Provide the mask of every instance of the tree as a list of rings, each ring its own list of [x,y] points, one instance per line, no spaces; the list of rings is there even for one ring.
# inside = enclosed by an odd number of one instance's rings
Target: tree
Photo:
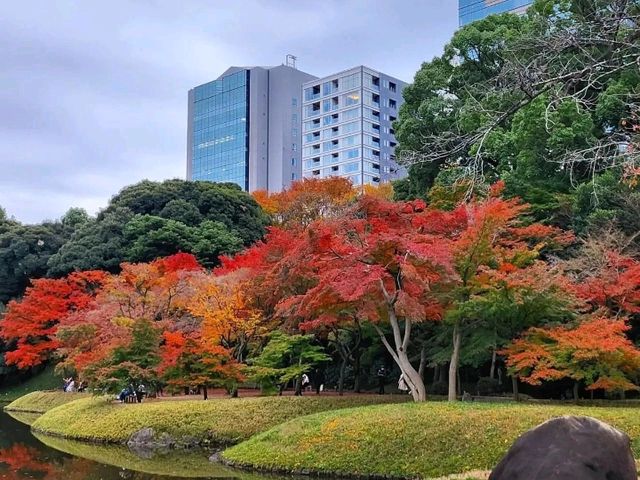
[[[48,275],[60,276],[75,270],[86,270],[98,268],[117,273],[122,262],[129,261],[146,261],[180,252],[194,253],[205,266],[217,266],[219,255],[233,253],[261,238],[264,234],[268,219],[257,203],[235,184],[218,184],[210,182],[188,182],[180,180],[169,180],[164,182],[144,181],[126,188],[112,198],[107,207],[97,215],[96,219],[83,224],[49,261]]]
[[[58,342],[55,337],[58,323],[69,314],[90,308],[95,297],[102,286],[107,280],[107,275],[103,271],[75,272],[62,279],[44,279],[34,280],[32,286],[28,288],[22,301],[9,301],[7,311],[0,325],[0,336],[13,347],[5,355],[5,362],[10,365],[14,364],[19,368],[24,369],[44,363],[58,346]]]
[[[187,295],[185,307],[190,314],[202,320],[202,337],[213,345],[220,345],[229,351],[235,360],[240,363],[244,361],[251,343],[266,332],[263,318],[260,311],[252,306],[249,298],[247,280],[239,273],[220,276],[214,276],[207,274],[202,274],[191,279],[190,287],[193,293]]]
[[[105,388],[104,379],[115,378],[114,389],[127,379],[127,369],[116,369],[119,363],[128,362],[138,379],[149,379],[153,377],[153,368],[157,363],[155,357],[161,333],[169,329],[175,329],[185,315],[183,295],[187,294],[190,276],[199,274],[202,269],[194,256],[189,254],[177,254],[169,257],[158,259],[150,263],[132,264],[123,264],[121,274],[109,276],[104,282],[90,309],[66,315],[60,322],[58,333],[60,368],[97,381]]]
[[[0,227],[0,302],[5,303],[12,299],[20,296],[28,285],[30,279],[43,277],[47,272],[47,263],[51,256],[55,254],[65,241],[65,232],[63,226],[58,222],[46,222],[38,225],[23,225],[16,223],[7,223],[4,227]]]
[[[189,337],[179,332],[172,332],[166,331],[164,335],[164,344],[162,352],[162,361],[159,368],[162,377],[173,388],[185,388],[198,387],[203,393],[203,397],[206,401],[208,397],[208,388],[212,386],[223,386],[229,389],[234,389],[237,384],[244,379],[241,369],[241,365],[235,361],[226,348],[212,343],[201,337]]]
[[[453,246],[455,267],[458,277],[452,292],[451,307],[447,313],[447,319],[452,325],[452,350],[449,368],[449,382],[448,399],[453,402],[457,396],[457,376],[464,330],[469,327],[474,319],[469,317],[477,303],[477,297],[485,295],[495,288],[494,281],[502,281],[505,275],[495,275],[500,272],[516,274],[519,270],[532,268],[536,259],[544,249],[565,245],[573,241],[573,236],[558,229],[540,224],[525,225],[522,219],[528,207],[517,199],[505,200],[496,196],[501,192],[502,184],[495,184],[489,198],[460,207],[465,216],[464,225]]]
[[[565,220],[573,185],[591,181],[594,173],[618,165],[625,172],[633,172],[637,163],[637,148],[619,148],[635,140],[637,134],[623,127],[623,121],[633,118],[640,79],[636,63],[640,50],[636,36],[638,16],[636,2],[591,0],[585,1],[537,0],[522,17],[509,14],[489,17],[459,29],[446,47],[443,55],[423,65],[412,84],[404,90],[405,100],[395,127],[399,141],[399,160],[409,166],[409,180],[396,185],[396,191],[412,196],[423,196],[433,183],[442,167],[459,166],[470,187],[497,176],[505,180],[508,195],[519,196],[532,205],[532,212],[539,219],[552,217],[560,226]]]
[[[306,178],[292,183],[289,188],[281,192],[270,194],[262,191],[254,192],[254,197],[264,210],[272,216],[278,225],[288,228],[304,228],[316,219],[336,216],[355,198],[356,192],[349,180],[341,177],[331,177],[324,179]]]
[[[507,364],[512,372],[516,373],[522,381],[538,386],[543,380],[573,379],[577,388],[578,382],[584,382],[589,390],[603,389],[609,391],[639,390],[632,380],[636,380],[640,362],[640,351],[625,335],[629,328],[624,318],[615,319],[596,317],[584,319],[576,325],[550,328],[533,328],[503,351],[507,356]]]
[[[252,366],[247,370],[251,378],[262,386],[263,390],[269,391],[280,385],[280,394],[288,383],[295,380],[295,394],[299,396],[302,392],[301,376],[310,371],[316,365],[331,358],[323,352],[322,346],[313,345],[314,339],[312,335],[287,335],[279,331],[275,331],[270,336],[269,341],[259,356],[250,361]]]
[[[438,289],[449,282],[453,274],[450,241],[441,234],[455,230],[462,225],[463,211],[443,212],[427,209],[424,202],[395,203],[364,196],[346,214],[335,219],[319,220],[309,227],[295,248],[286,250],[278,262],[270,267],[269,279],[285,279],[297,287],[274,295],[278,300],[278,316],[295,318],[300,322],[332,323],[337,324],[353,318],[369,323],[377,332],[382,342],[405,376],[416,401],[426,399],[426,392],[423,380],[411,363],[408,351],[415,333],[413,327],[416,323],[440,320],[443,312]],[[392,341],[385,336],[384,324],[392,329]]]

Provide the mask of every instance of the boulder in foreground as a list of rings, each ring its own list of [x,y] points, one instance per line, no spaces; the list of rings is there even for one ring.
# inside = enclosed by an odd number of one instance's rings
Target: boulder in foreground
[[[638,480],[629,437],[624,433],[605,423],[591,417],[563,416],[548,421],[524,433],[513,445],[491,474],[488,480]]]

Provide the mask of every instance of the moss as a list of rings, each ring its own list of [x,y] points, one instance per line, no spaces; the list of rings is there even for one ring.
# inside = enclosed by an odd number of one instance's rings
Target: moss
[[[584,415],[598,418],[626,432],[632,438],[632,447],[636,458],[640,457],[640,417],[636,408],[616,408],[561,406],[544,406],[509,404],[464,404],[425,403],[421,404],[385,405],[320,413],[295,419],[275,427],[223,452],[222,458],[232,464],[260,469],[287,471],[304,471],[338,475],[342,473],[366,475],[431,478],[474,471],[479,472],[491,470],[521,433],[551,418],[567,414]],[[481,473],[469,473],[461,477],[482,478]]]
[[[233,444],[288,420],[311,413],[361,405],[369,405],[377,403],[406,401],[406,396],[383,396],[367,395],[339,397],[332,396],[284,397],[269,397],[234,399],[163,401],[151,401],[140,404],[118,404],[106,398],[84,398],[53,409],[32,423],[33,431],[80,440],[110,443],[125,443],[134,432],[150,426],[158,435],[167,434],[175,439],[190,438],[219,445]]]
[[[88,397],[87,393],[66,393],[62,391],[35,391],[27,394],[15,400],[5,407],[5,410],[17,412],[44,413],[51,409],[79,399]]]

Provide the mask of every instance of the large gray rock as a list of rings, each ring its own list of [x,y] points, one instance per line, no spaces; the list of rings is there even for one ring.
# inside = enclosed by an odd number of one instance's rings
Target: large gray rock
[[[589,417],[564,416],[546,422],[522,435],[513,445],[491,474],[488,480],[638,480],[635,463],[631,450],[629,437],[624,433],[596,419]]]

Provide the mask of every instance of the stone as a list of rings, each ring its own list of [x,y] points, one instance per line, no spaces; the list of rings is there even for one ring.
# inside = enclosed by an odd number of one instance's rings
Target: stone
[[[517,439],[504,457],[489,476],[489,480],[638,480],[629,437],[624,433],[592,417],[565,416],[550,420],[530,430]]]

